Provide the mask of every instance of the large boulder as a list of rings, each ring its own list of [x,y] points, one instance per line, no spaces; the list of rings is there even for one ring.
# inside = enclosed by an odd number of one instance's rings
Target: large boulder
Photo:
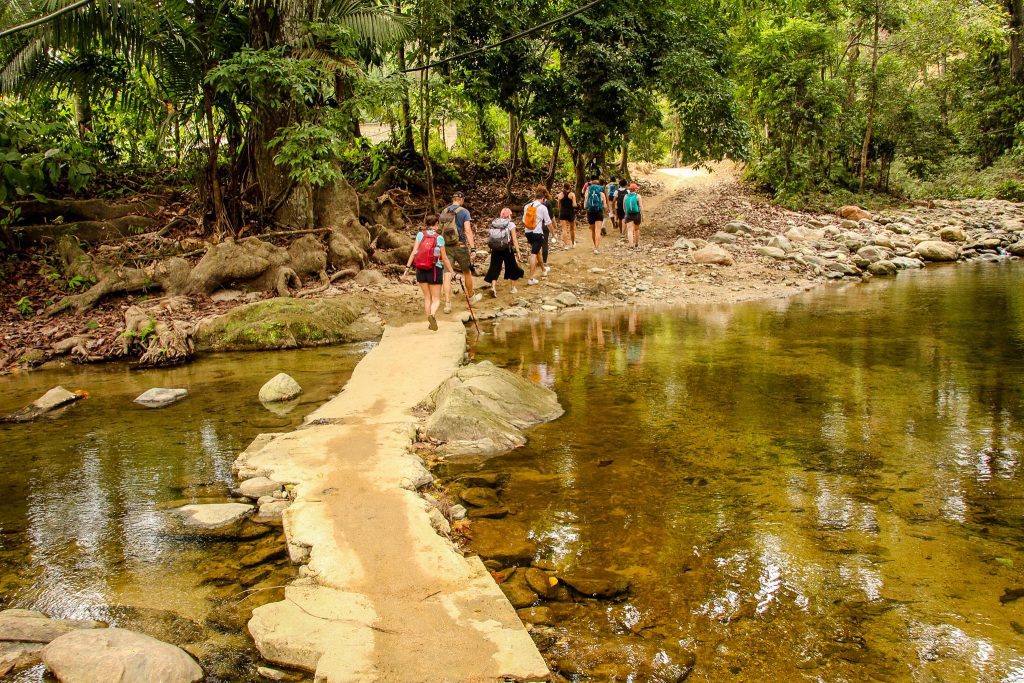
[[[693,253],[693,263],[702,264],[723,265],[730,266],[734,264],[734,260],[731,254],[719,246],[714,244],[710,244]]]
[[[1020,241],[1009,245],[1007,249],[1012,254],[1016,256],[1024,256],[1024,241]]]
[[[270,403],[290,400],[299,396],[302,391],[301,387],[294,378],[285,373],[279,373],[265,383],[261,388],[258,395],[261,402]]]
[[[891,257],[892,253],[881,247],[874,245],[868,245],[857,250],[857,256],[871,263],[874,263]]]
[[[825,238],[825,231],[822,229],[816,229],[799,226],[793,226],[785,233],[785,237],[792,242],[809,241],[818,241]]]
[[[425,423],[426,435],[445,443],[443,449],[448,455],[495,454],[524,444],[526,440],[521,430],[539,423],[552,420],[562,415],[563,411],[554,392],[509,371],[499,368],[489,361],[461,368],[431,395],[429,402],[435,410]]]
[[[935,240],[918,243],[915,249],[922,259],[926,261],[941,262],[948,262],[955,261],[959,258],[960,250],[955,244]]]
[[[895,275],[898,269],[896,265],[889,260],[882,259],[874,262],[869,265],[867,269],[870,274],[877,276],[886,276]]]
[[[101,628],[105,625],[100,622],[88,620],[53,619],[40,612],[29,610],[4,610],[0,615],[0,642],[48,643],[58,637],[76,630]]]
[[[840,208],[837,213],[841,218],[852,221],[871,220],[873,217],[871,213],[855,205],[847,205]]]
[[[361,302],[343,298],[303,299],[280,297],[239,306],[225,314],[200,321],[194,335],[196,351],[223,350],[250,350],[295,348],[369,340],[378,338],[382,333],[381,321],[373,315],[363,315]]]
[[[54,640],[42,650],[42,663],[63,683],[95,683],[103,681],[116,681],[120,683],[191,683],[202,680],[204,674],[201,668],[186,652],[175,646],[139,633],[117,628],[74,631]]]
[[[964,242],[967,238],[963,229],[958,226],[945,226],[940,229],[939,232],[940,239],[945,242]]]
[[[70,404],[82,398],[82,395],[67,390],[61,386],[57,386],[47,392],[24,408],[0,418],[0,422],[25,422],[33,420],[42,415]]]

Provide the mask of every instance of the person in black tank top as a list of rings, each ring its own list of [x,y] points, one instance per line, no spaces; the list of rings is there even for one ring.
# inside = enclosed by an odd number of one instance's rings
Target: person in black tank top
[[[561,191],[558,196],[558,218],[561,229],[560,239],[565,249],[569,249],[575,247],[575,221],[576,195],[571,190],[570,183],[564,183]]]

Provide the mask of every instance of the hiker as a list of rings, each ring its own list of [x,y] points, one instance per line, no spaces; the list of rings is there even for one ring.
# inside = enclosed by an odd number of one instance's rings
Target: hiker
[[[524,206],[523,221],[525,235],[530,246],[529,273],[528,286],[537,285],[538,281],[535,276],[538,265],[542,268],[542,276],[546,278],[551,269],[543,260],[542,254],[544,243],[544,226],[550,226],[551,219],[544,201],[547,195],[547,190],[542,186],[538,186],[535,192],[535,199]]]
[[[627,183],[626,179],[620,179],[615,201],[614,207],[620,233],[620,238],[623,238],[625,227],[625,212],[623,204],[627,191]]]
[[[607,198],[605,194],[603,180],[596,176],[592,176],[585,192],[585,208],[587,212],[587,221],[590,228],[594,250],[594,254],[598,254],[600,248],[603,224],[607,207]]]
[[[625,197],[623,203],[627,240],[628,247],[637,248],[639,239],[639,228],[641,224],[642,214],[642,203],[641,198],[638,192],[639,188],[637,184],[633,183],[628,186],[628,192]]]
[[[619,230],[621,236],[623,228],[616,211],[613,210],[616,205],[617,197],[622,179],[611,178],[606,188],[607,202],[611,220],[615,229]],[[604,230],[601,234],[607,234]]]
[[[504,279],[512,281],[511,294],[517,293],[515,282],[523,277],[524,273],[517,260],[520,256],[517,233],[512,219],[512,211],[508,208],[503,208],[499,217],[490,224],[487,243],[490,250],[490,263],[484,279],[491,286],[492,296],[498,298],[497,281],[504,266]]]
[[[452,202],[443,210],[439,218],[439,227],[441,235],[445,238],[446,247],[452,259],[462,273],[467,298],[474,304],[482,297],[474,296],[473,277],[474,273],[471,258],[471,252],[475,247],[475,242],[470,211],[463,206],[464,196],[462,192],[454,192]],[[452,284],[453,271],[449,269],[444,272],[444,296],[445,302],[444,313],[451,313]]]
[[[575,224],[576,218],[575,213],[577,204],[575,193],[571,191],[571,185],[566,182],[557,196],[558,219],[561,227],[560,238],[564,249],[575,248],[576,244],[575,233]]]
[[[429,215],[425,220],[425,228],[417,233],[414,247],[409,257],[402,278],[408,276],[410,267],[416,266],[416,280],[424,296],[424,310],[427,316],[429,329],[437,331],[438,327],[435,316],[440,305],[442,284],[444,280],[444,274],[453,270],[446,251],[444,237],[437,232],[438,218]]]

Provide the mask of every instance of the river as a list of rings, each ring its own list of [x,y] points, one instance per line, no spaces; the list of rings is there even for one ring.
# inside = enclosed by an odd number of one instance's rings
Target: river
[[[1024,404],[1024,263],[939,266],[865,284],[827,286],[797,297],[746,304],[666,310],[609,310],[565,315],[532,322],[502,321],[472,345],[476,360],[489,359],[556,390],[567,411],[565,417],[531,431],[529,445],[480,464],[451,464],[447,474],[480,469],[509,475],[501,499],[539,545],[538,559],[559,568],[602,568],[621,572],[633,581],[629,596],[620,602],[584,601],[558,609],[553,628],[539,630],[536,638],[553,667],[572,678],[591,675],[604,680],[673,680],[693,662],[689,680],[885,681],[1024,681],[1024,537],[1024,472],[1020,469]]]

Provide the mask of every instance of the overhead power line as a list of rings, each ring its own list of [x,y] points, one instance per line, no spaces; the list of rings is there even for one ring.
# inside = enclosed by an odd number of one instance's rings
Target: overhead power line
[[[56,18],[93,2],[93,0],[78,0],[49,14],[28,22],[5,30],[0,33],[0,39],[48,22]]]
[[[603,0],[593,0],[587,4],[560,16],[495,42],[434,62],[421,66],[407,68],[394,73],[409,73],[428,69],[444,65],[454,61],[460,60],[481,52],[498,47],[553,25],[584,12],[589,9],[603,2]]]

